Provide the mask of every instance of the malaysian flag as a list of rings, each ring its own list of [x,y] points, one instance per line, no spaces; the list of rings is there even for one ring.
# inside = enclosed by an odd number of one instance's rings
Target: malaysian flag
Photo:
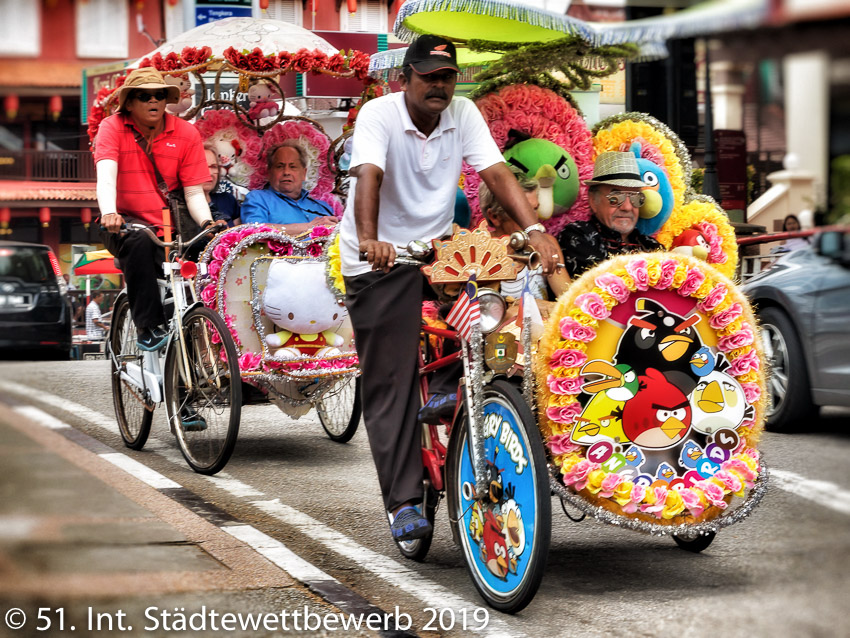
[[[468,341],[470,340],[473,326],[478,324],[480,320],[480,316],[479,303],[477,297],[477,285],[475,272],[473,273],[452,309],[447,317],[447,322],[454,327],[463,338]]]

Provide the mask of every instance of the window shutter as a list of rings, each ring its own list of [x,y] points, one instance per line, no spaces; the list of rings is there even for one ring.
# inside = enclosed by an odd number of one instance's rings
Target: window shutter
[[[171,39],[181,34],[185,31],[184,8],[182,0],[177,0],[177,3],[173,6],[168,2],[163,2],[162,5],[164,13],[165,32],[165,36],[167,40]]]
[[[40,2],[22,2],[18,0],[0,0],[0,51],[0,55],[8,55],[16,57],[25,56],[36,56],[40,54]]]
[[[349,14],[344,3],[340,7],[340,30],[344,31],[355,32],[387,33],[387,5],[380,0],[357,0],[357,10],[353,15]]]
[[[76,0],[76,42],[77,56],[83,58],[128,58],[128,11],[129,3],[110,0]]]
[[[301,0],[270,0],[267,12],[267,18],[283,21],[299,26],[303,26],[303,5]]]

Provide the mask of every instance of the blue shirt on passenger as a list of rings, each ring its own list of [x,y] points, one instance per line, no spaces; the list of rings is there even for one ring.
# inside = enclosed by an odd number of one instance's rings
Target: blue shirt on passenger
[[[248,193],[241,207],[241,222],[246,223],[272,223],[279,224],[308,222],[319,216],[327,216],[334,215],[330,205],[309,197],[306,190],[302,190],[299,199],[293,199],[270,188],[256,190]]]

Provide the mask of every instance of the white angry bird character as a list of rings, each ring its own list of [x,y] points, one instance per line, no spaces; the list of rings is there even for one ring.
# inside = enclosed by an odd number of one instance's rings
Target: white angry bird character
[[[716,370],[701,378],[689,397],[692,411],[692,427],[697,431],[707,434],[711,434],[722,428],[736,429],[748,418],[752,418],[755,409],[746,401],[745,393],[739,382],[733,377],[724,372]]]
[[[281,330],[266,336],[266,343],[275,350],[273,356],[286,359],[295,359],[303,356],[326,357],[340,354],[339,347],[344,344],[344,338],[336,332],[347,316],[347,312],[327,287],[324,263],[306,261],[293,264],[284,260],[275,260],[269,268],[266,288],[263,294],[263,306],[265,314]]]

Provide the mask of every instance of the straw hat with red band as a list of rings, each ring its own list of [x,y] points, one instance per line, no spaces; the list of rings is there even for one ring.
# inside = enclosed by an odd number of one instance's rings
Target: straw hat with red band
[[[132,70],[125,80],[124,84],[116,90],[117,94],[118,111],[122,111],[130,92],[134,90],[148,91],[167,90],[167,96],[166,100],[169,104],[178,102],[180,98],[180,88],[175,85],[170,85],[165,83],[160,72],[153,68],[149,67]]]
[[[456,50],[454,44],[450,41],[435,35],[426,34],[420,36],[410,44],[406,52],[403,62],[403,67],[408,65],[419,75],[429,74],[436,71],[449,69],[459,72],[459,68],[457,64]]]

